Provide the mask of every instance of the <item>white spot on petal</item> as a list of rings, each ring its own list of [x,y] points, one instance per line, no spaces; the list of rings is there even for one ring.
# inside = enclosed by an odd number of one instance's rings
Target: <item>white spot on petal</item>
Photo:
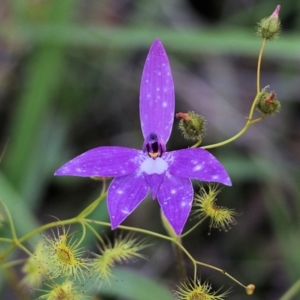
[[[176,194],[176,190],[174,189],[172,189],[171,192],[171,194]]]
[[[200,165],[196,165],[193,169],[193,171],[198,171],[202,169],[202,166]]]
[[[165,100],[162,104],[163,107],[167,107],[168,105],[168,104]]]
[[[124,214],[129,214],[129,212],[128,208],[124,208],[120,211]]]

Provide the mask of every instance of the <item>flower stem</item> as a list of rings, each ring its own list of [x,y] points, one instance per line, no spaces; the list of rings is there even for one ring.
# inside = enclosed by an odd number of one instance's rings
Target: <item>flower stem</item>
[[[260,84],[260,75],[261,65],[262,57],[266,43],[266,39],[263,39],[262,45],[260,51],[258,59],[257,70],[257,94],[261,91]]]
[[[6,258],[15,248],[16,246],[20,245],[27,240],[36,235],[50,228],[60,226],[73,224],[78,222],[80,221],[76,218],[71,218],[73,219],[70,219],[62,221],[57,221],[49,223],[39,227],[20,238],[15,240],[13,244],[2,253],[0,257],[0,262]]]
[[[207,216],[206,216],[200,220],[190,229],[180,236],[182,238],[188,235],[189,234],[195,229],[205,220],[209,217]]]
[[[252,119],[254,112],[255,107],[258,100],[261,89],[260,86],[260,79],[261,67],[262,57],[266,44],[266,39],[264,39],[259,53],[257,68],[257,90],[256,95],[252,103],[252,105],[249,114],[247,118],[247,121],[245,125],[242,129],[242,130],[232,137],[222,142],[210,145],[204,146],[201,148],[205,149],[209,149],[219,147],[229,143],[235,140],[245,133],[248,129],[249,127],[258,122],[264,119],[264,117],[262,117],[252,120]],[[194,147],[198,144],[195,144],[195,145],[191,147]]]
[[[87,217],[90,213],[94,212],[93,211],[105,197],[106,195],[106,191],[105,193],[103,189],[99,197],[90,204],[79,214],[77,218],[81,219],[82,218]]]
[[[257,94],[252,103],[252,105],[250,109],[249,115],[246,117],[247,121],[242,130],[232,137],[222,142],[201,147],[201,148],[205,149],[209,149],[219,147],[229,143],[235,140],[245,133],[252,125],[264,119],[264,117],[262,117],[252,120],[253,114],[254,114],[254,110],[256,106],[256,102],[258,101],[259,95],[260,94]]]
[[[179,240],[173,237],[166,236],[161,234],[144,229],[126,226],[120,225],[117,227],[120,229],[137,232],[156,237],[166,240],[170,241],[176,245],[190,260],[192,263],[194,267],[194,280],[196,280],[197,274],[197,265],[199,265],[212,269],[221,273],[229,278],[241,286],[246,289],[246,286],[244,285],[224,270],[221,269],[205,263],[198,261],[196,261],[185,247],[181,244],[180,237],[176,237],[180,239]],[[110,223],[105,222],[86,219],[85,221],[87,222],[96,224],[104,226],[110,226]]]
[[[161,209],[161,217],[164,227],[168,234],[172,239],[172,240],[177,242],[173,245],[173,247],[176,264],[178,270],[179,276],[181,281],[184,281],[186,278],[186,271],[185,266],[182,249],[182,242],[181,237],[177,236],[173,229],[170,225],[169,221],[166,218],[164,214]]]
[[[92,225],[87,222],[85,223],[86,225],[91,231],[99,241],[100,243],[101,241],[102,246],[105,247],[105,243],[103,239],[102,238],[94,228]]]
[[[241,286],[246,289],[247,287],[240,282],[231,275],[224,270],[213,266],[208,264],[203,263],[198,261],[196,261],[196,264],[212,269],[219,272],[223,274]]]
[[[197,142],[192,146],[189,148],[195,148],[199,146],[201,144],[202,140],[202,139]]]
[[[186,273],[186,269],[184,261],[183,252],[181,248],[177,245],[182,243],[180,237],[177,237],[176,239],[178,244],[174,244],[174,251],[175,259],[177,263],[177,267],[179,275],[180,281],[183,282],[185,281],[187,276]]]
[[[5,211],[8,221],[10,227],[11,233],[12,236],[14,241],[17,240],[17,236],[14,225],[11,215],[8,208],[2,199],[0,199],[1,204],[3,207]]]

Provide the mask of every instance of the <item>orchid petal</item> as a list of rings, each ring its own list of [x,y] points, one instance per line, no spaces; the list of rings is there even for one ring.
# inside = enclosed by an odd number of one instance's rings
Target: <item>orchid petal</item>
[[[143,175],[135,173],[124,176],[114,178],[109,187],[107,197],[108,212],[109,212],[112,228],[115,229],[140,203],[147,195],[149,188],[147,184]]]
[[[163,180],[165,176],[165,173],[159,174],[150,174],[144,173],[145,179],[151,190],[152,195],[152,199],[155,199],[157,196],[158,191]]]
[[[231,181],[228,174],[225,169],[222,165],[212,154],[205,150],[200,148],[189,148],[165,153],[164,159],[169,162],[169,171],[173,176],[196,179],[202,181],[213,182],[217,182],[221,183],[225,185],[231,186]]]
[[[176,233],[178,235],[180,235],[182,231],[187,219],[190,212],[193,199],[193,188],[191,182],[188,178],[181,178],[175,177],[167,173],[161,186],[158,192],[158,201],[165,216]]]
[[[140,115],[142,132],[145,139],[152,133],[159,135],[166,144],[170,136],[173,124],[175,104],[174,87],[171,71],[167,55],[160,40],[156,39],[153,43],[149,51],[145,64],[141,81],[140,94]]]
[[[62,176],[66,175],[75,176],[85,177],[98,176],[106,176],[113,177],[126,175],[135,172],[138,168],[142,161],[148,157],[146,154],[139,150],[128,148],[122,147],[118,147],[108,146],[106,147],[101,147],[90,150],[76,157],[64,165],[59,169],[55,173],[55,175]]]

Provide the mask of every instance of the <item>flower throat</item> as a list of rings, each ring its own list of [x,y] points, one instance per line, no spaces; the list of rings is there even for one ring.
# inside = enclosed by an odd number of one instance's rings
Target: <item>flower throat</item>
[[[148,153],[149,157],[156,159],[157,157],[161,157],[162,155],[166,150],[165,144],[163,142],[161,138],[157,135],[153,133],[151,133],[146,139],[143,145],[143,151]]]

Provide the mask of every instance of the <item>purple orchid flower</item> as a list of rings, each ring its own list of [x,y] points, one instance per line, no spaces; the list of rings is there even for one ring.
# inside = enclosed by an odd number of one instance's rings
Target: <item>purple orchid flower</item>
[[[156,197],[164,214],[177,235],[180,235],[190,212],[193,199],[193,189],[190,178],[202,181],[222,183],[226,185],[231,185],[230,179],[225,169],[215,157],[206,150],[199,148],[192,148],[166,152],[166,144],[170,136],[173,124],[175,103],[173,80],[167,55],[160,40],[156,39],[151,46],[143,71],[140,90],[140,113],[141,125],[144,141],[142,150],[113,146],[101,147],[90,150],[80,155],[67,163],[54,173],[60,176],[66,175],[83,177],[102,176],[115,177],[108,188],[107,199],[108,210],[113,230],[146,198],[150,188],[154,200]]]

